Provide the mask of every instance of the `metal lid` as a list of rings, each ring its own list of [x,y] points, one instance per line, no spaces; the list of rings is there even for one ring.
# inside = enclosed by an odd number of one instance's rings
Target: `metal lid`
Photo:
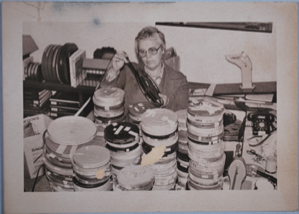
[[[187,111],[192,115],[209,116],[213,116],[223,114],[224,110],[224,105],[213,100],[207,97],[199,97],[189,100],[192,102],[189,102]]]
[[[119,185],[120,185],[127,189],[132,189],[138,187],[146,186],[151,182],[153,181],[155,177],[154,178],[155,175],[153,170],[147,167],[139,165],[133,165],[131,166],[127,166],[122,169],[118,175],[118,181]]]
[[[113,88],[101,88],[95,91],[94,93],[93,100],[94,104],[95,104],[99,106],[114,106],[119,104],[123,102],[125,93],[123,90],[115,87],[111,87]]]
[[[78,149],[73,155],[73,160],[76,165],[83,168],[96,168],[104,166],[110,161],[110,154],[109,150],[101,146],[97,146],[93,145],[94,146],[85,146]]]
[[[178,126],[177,122],[178,120],[176,113],[168,109],[162,109],[157,108],[153,109],[149,109],[142,115],[141,120],[141,124],[142,130],[148,134],[157,136],[161,136],[170,134],[176,131]]]
[[[129,105],[128,110],[129,110],[129,114],[136,117],[140,118],[143,113],[148,109],[152,109],[155,108],[155,105],[151,103],[147,102],[142,102],[138,103],[135,103],[131,105]]]
[[[138,126],[132,123],[126,122],[121,122],[117,123],[113,123],[107,126],[104,131],[104,135],[105,139],[111,143],[118,144],[127,144],[137,141],[135,142],[139,141],[139,130]]]
[[[54,142],[61,145],[78,145],[86,143],[90,141],[95,137],[97,130],[96,126],[95,125],[92,121],[88,119],[83,117],[73,116],[65,116],[54,120],[49,124],[48,129],[49,138]]]

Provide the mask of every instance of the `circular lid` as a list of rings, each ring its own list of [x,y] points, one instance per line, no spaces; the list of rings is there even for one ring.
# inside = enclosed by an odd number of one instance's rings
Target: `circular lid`
[[[110,88],[101,88],[95,91],[94,93],[93,100],[94,104],[101,106],[105,106],[108,105],[113,106],[121,103],[122,102],[123,102],[125,92],[121,89],[114,87]]]
[[[127,166],[122,169],[118,175],[118,181],[120,185],[127,189],[130,189],[135,187],[144,186],[148,185],[148,183],[152,182],[154,178],[155,175],[153,170],[150,168],[144,166],[138,165],[133,165],[131,166]]]
[[[155,105],[151,103],[147,102],[139,102],[141,103],[137,103],[130,105],[129,104],[128,111],[129,109],[129,114],[134,116],[139,117],[148,109],[152,109],[155,108]]]
[[[213,116],[222,114],[224,111],[224,105],[215,101],[210,98],[204,97],[199,97],[191,99],[188,105],[188,113],[190,113],[192,115],[209,116]]]
[[[73,155],[73,160],[75,164],[83,168],[94,168],[101,167],[107,164],[110,160],[110,154],[109,150],[101,146],[97,146],[93,145],[94,146],[85,146],[78,149]]]
[[[96,135],[97,129],[95,125],[92,121],[88,119],[83,117],[73,116],[65,116],[54,120],[49,124],[48,129],[49,138],[56,143],[62,145],[78,145],[86,143],[92,140],[93,140],[94,136]]]
[[[141,124],[142,130],[148,134],[152,135],[161,136],[170,134],[176,131],[178,126],[177,122],[178,118],[175,112],[172,111],[168,109],[162,109],[156,108],[154,109],[150,109],[148,110],[142,115],[141,120]]]
[[[117,123],[113,123],[107,126],[104,131],[104,135],[105,139],[111,143],[120,144],[128,144],[139,140],[139,130],[138,126],[132,123],[126,122],[121,122]]]

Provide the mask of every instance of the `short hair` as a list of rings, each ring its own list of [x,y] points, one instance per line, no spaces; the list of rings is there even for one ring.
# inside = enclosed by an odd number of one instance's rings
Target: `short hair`
[[[157,34],[160,39],[162,43],[162,49],[165,50],[166,50],[166,43],[164,34],[155,27],[151,26],[147,26],[140,31],[135,39],[135,50],[137,57],[138,55],[139,45],[139,41],[145,39],[150,38],[154,38]]]

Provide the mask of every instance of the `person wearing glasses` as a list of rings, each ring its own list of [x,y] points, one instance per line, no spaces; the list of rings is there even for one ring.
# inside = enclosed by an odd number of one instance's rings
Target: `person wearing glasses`
[[[162,59],[166,49],[165,35],[155,27],[149,26],[144,28],[140,31],[135,39],[135,50],[139,63],[132,63],[134,67],[137,71],[144,70],[153,79],[161,92],[159,95],[163,100],[163,107],[175,111],[182,109],[186,109],[187,107],[189,97],[188,94],[188,85],[186,76],[179,71],[175,70],[166,64]],[[125,107],[131,104],[142,102],[148,102],[148,101],[140,89],[130,69],[126,64],[127,62],[126,58],[127,56],[125,52],[117,52],[112,59],[112,66],[107,70],[106,80],[102,83],[104,87],[108,84],[111,86],[115,86],[124,90],[125,92]]]

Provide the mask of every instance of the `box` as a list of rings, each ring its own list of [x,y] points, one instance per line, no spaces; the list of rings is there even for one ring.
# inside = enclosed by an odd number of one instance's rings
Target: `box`
[[[24,174],[25,180],[28,179],[35,179],[37,172],[39,168],[43,163],[42,159],[43,151],[43,140],[42,138],[43,134],[52,120],[48,116],[41,114],[37,115],[24,118],[23,122],[24,132]],[[40,169],[39,176],[40,176],[44,174],[45,173],[41,170]]]

